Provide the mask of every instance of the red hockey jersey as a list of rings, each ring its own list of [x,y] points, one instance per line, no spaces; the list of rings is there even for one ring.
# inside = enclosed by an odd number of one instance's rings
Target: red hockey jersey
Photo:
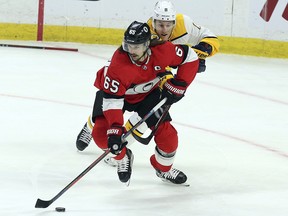
[[[123,116],[122,109],[124,104],[124,100],[133,104],[142,101],[153,89],[157,88],[160,80],[159,73],[165,73],[166,66],[178,67],[176,76],[178,80],[185,81],[188,87],[195,77],[198,69],[198,58],[196,53],[189,47],[185,45],[175,45],[169,42],[165,42],[165,43],[151,47],[151,54],[143,64],[139,65],[132,62],[127,52],[120,51],[119,49],[115,51],[109,65],[104,67],[97,72],[97,76],[94,85],[100,90],[102,90],[110,96],[103,99],[103,112],[110,125],[114,124],[123,125]]]

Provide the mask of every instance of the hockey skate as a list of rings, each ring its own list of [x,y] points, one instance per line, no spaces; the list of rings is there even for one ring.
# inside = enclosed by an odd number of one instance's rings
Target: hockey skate
[[[118,164],[116,160],[112,157],[108,157],[104,159],[104,162],[108,165],[112,167],[116,167]]]
[[[131,174],[132,172],[132,168],[134,157],[134,156],[131,150],[127,148],[126,154],[123,159],[119,160],[116,160],[117,164],[117,170],[118,176],[120,181],[127,184],[127,186],[129,185],[130,181]]]
[[[169,182],[175,184],[184,184],[187,180],[187,176],[181,171],[177,169],[173,168],[172,168],[167,172],[163,172],[159,170],[156,170],[156,174],[161,180],[165,182]]]
[[[79,151],[83,151],[89,144],[92,138],[91,130],[88,127],[86,122],[84,126],[77,137],[76,144],[76,146]]]

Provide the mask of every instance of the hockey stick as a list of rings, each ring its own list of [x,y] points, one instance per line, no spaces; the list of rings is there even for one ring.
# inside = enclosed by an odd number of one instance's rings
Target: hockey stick
[[[103,154],[102,154],[90,165],[80,174],[71,182],[64,188],[55,196],[50,200],[42,200],[38,198],[35,205],[35,208],[46,208],[52,204],[55,201],[70,188],[77,182],[86,174],[97,164],[107,155],[109,154],[110,150],[108,149],[106,150],[105,150]]]
[[[131,133],[134,138],[139,142],[145,145],[148,145],[151,140],[155,134],[160,124],[162,124],[165,119],[165,118],[167,115],[171,106],[172,105],[169,105],[165,106],[165,107],[161,116],[151,133],[149,134],[150,135],[144,138],[139,136],[133,132],[134,130]]]
[[[110,149],[106,149],[98,158],[81,173],[71,182],[64,188],[55,196],[52,199],[48,200],[43,200],[38,198],[35,205],[35,208],[46,208],[52,204],[55,201],[62,195],[70,188],[76,183],[86,174],[97,164],[106,156],[110,153]],[[144,118],[137,122],[123,137],[123,142],[132,132],[132,131],[136,129],[153,114],[165,103],[167,99],[165,97],[163,100],[159,102],[156,106],[145,115]]]
[[[78,49],[74,48],[68,48],[54,47],[38,46],[22,45],[5,44],[0,44],[0,46],[5,47],[23,48],[41,49],[48,50],[52,50],[67,51],[78,52]]]

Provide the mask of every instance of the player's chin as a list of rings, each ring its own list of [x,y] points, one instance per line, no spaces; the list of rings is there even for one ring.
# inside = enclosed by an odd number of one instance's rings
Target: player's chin
[[[137,55],[131,55],[131,58],[135,61],[137,61],[139,58],[139,56]]]
[[[165,41],[167,41],[169,38],[167,34],[163,35],[161,35],[161,39]]]

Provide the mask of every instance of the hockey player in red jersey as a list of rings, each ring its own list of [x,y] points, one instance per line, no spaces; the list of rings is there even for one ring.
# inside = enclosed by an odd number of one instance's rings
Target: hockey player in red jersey
[[[196,53],[188,45],[174,45],[169,42],[161,42],[158,40],[151,40],[151,34],[148,24],[135,21],[125,31],[123,44],[115,51],[111,60],[108,65],[99,70],[94,84],[99,90],[96,96],[94,111],[95,124],[92,132],[92,136],[97,146],[102,149],[110,148],[111,153],[115,155],[114,159],[117,161],[117,170],[118,176],[121,182],[128,182],[131,176],[133,160],[134,157],[132,151],[126,147],[127,142],[122,142],[122,137],[126,132],[123,115],[125,111],[137,112],[140,117],[144,117],[161,99],[167,98],[165,105],[170,105],[177,102],[183,97],[187,88],[194,79],[198,69],[198,58]],[[165,118],[164,122],[160,124],[154,136],[154,140],[156,144],[155,153],[151,156],[150,161],[156,172],[157,176],[163,180],[169,181],[176,184],[181,184],[187,181],[187,176],[181,171],[172,167],[178,144],[178,138],[176,129],[172,125],[169,113]],[[167,65],[178,67],[177,72],[172,78],[163,83],[162,91],[159,86],[162,77],[166,75],[165,69]],[[152,115],[146,122],[149,128],[153,128],[158,121],[158,117]]]
[[[147,22],[151,30],[152,38],[156,38],[163,41],[170,41],[174,44],[186,44],[192,47],[197,54],[199,59],[199,65],[198,72],[202,72],[206,70],[206,63],[205,65],[206,58],[210,57],[216,54],[219,50],[219,41],[216,35],[211,31],[209,29],[202,26],[196,25],[192,19],[186,15],[182,14],[176,12],[175,8],[172,2],[160,0],[155,4],[154,9],[154,14]],[[76,146],[79,151],[83,151],[89,144],[92,138],[91,134],[93,127],[94,123],[92,118],[93,114],[89,116],[87,121],[77,137]],[[130,128],[140,119],[136,112],[134,115],[129,118],[126,125],[126,129]],[[148,129],[147,125],[143,124],[138,130],[137,136],[139,137]],[[112,166],[117,166],[114,162],[113,158],[107,157],[103,161]],[[132,144],[135,140],[129,139],[132,140],[128,143]]]

